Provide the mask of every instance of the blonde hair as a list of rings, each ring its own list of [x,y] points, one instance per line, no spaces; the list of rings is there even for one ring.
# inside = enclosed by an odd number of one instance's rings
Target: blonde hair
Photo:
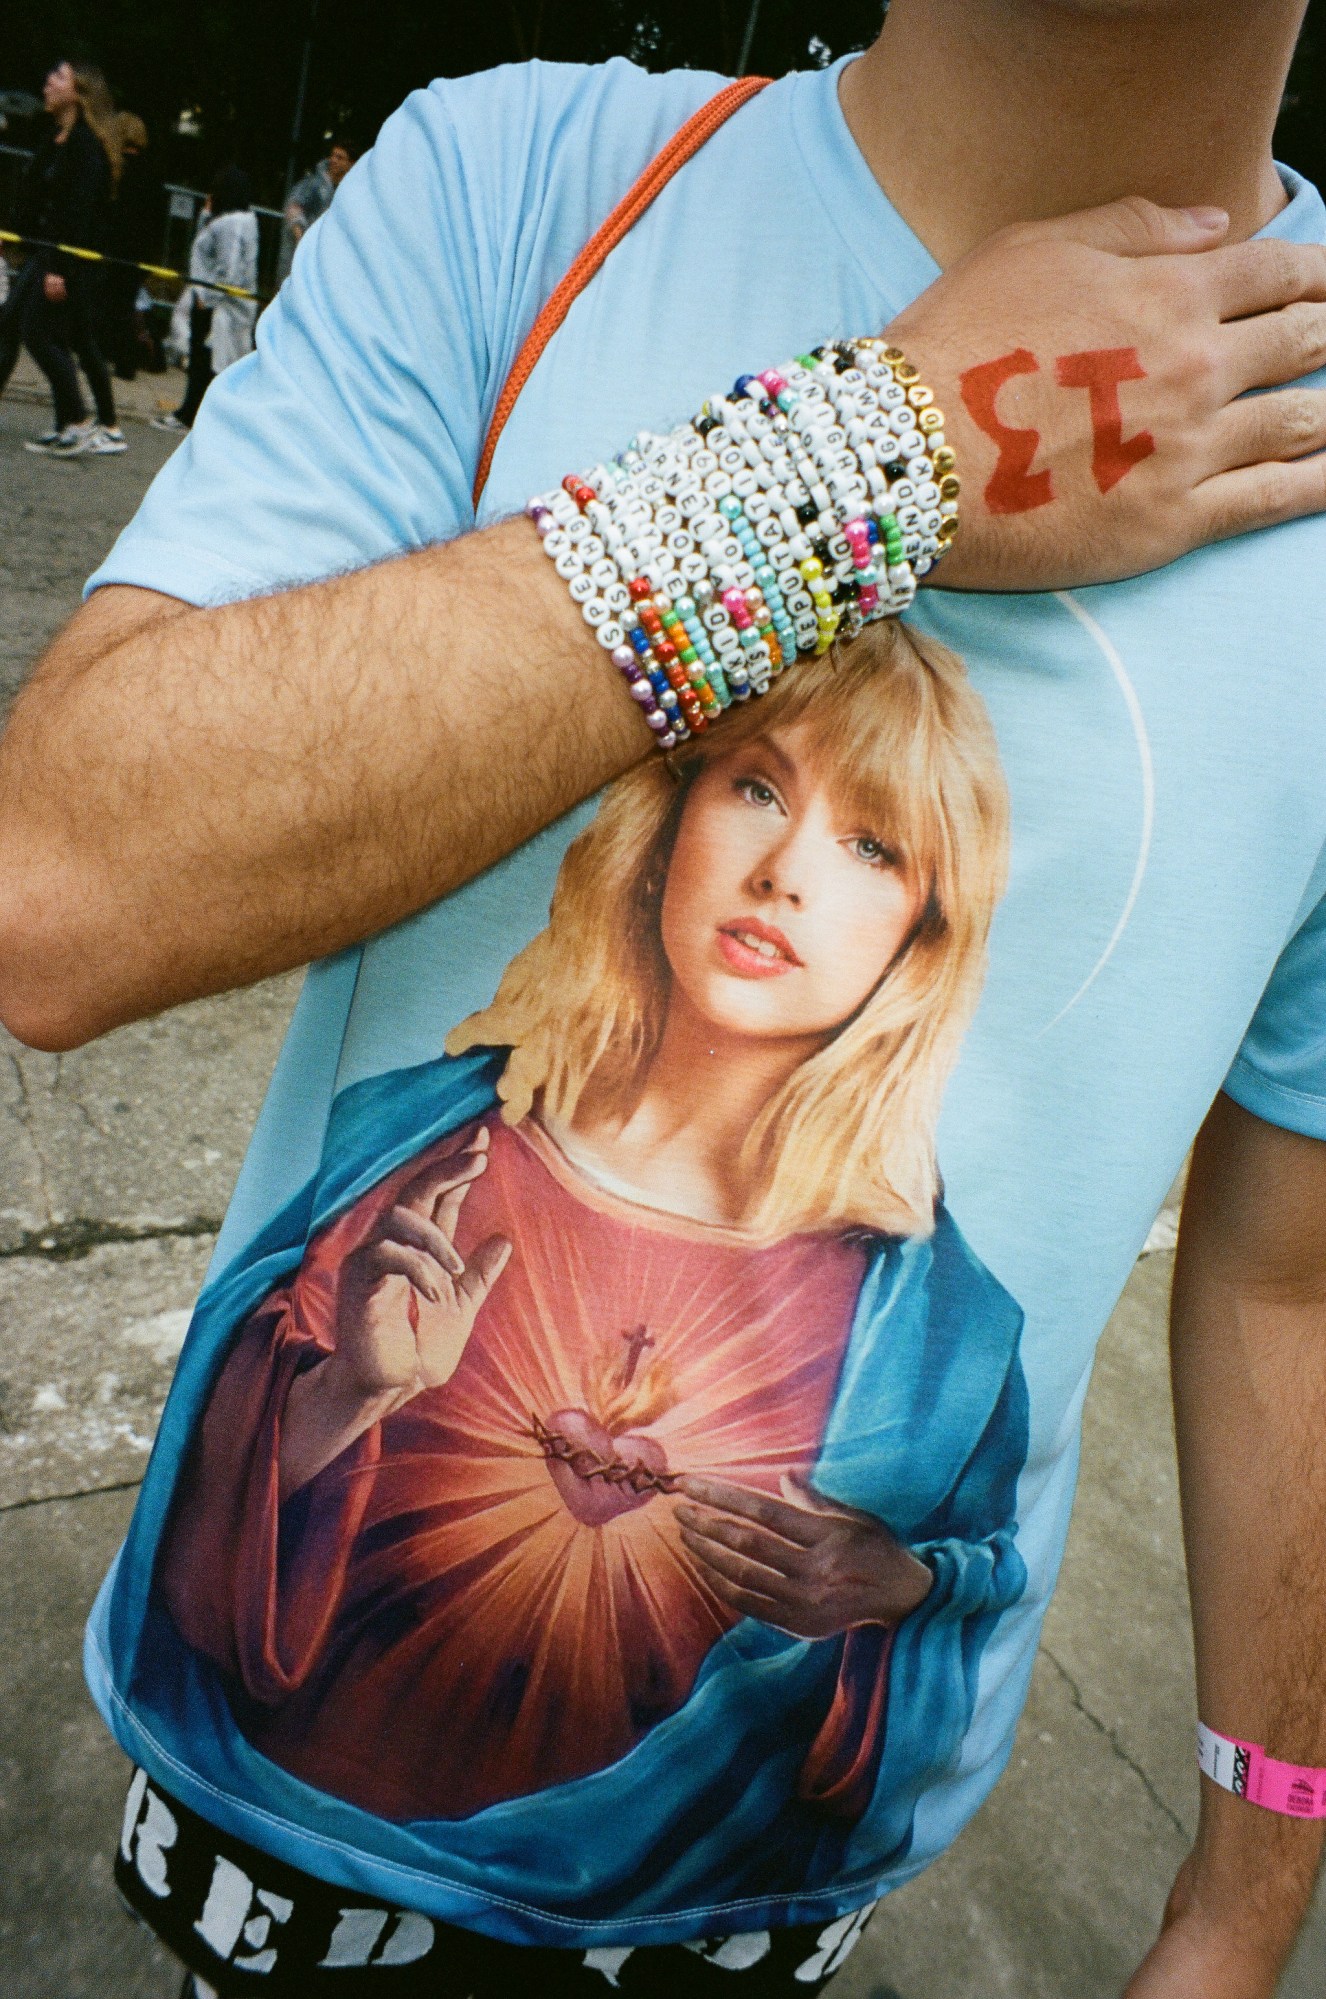
[[[131,146],[141,151],[146,150],[149,144],[149,136],[145,122],[139,115],[129,111],[121,111],[115,115],[115,125],[122,158],[124,149]]]
[[[113,187],[118,186],[122,168],[122,138],[111,92],[102,71],[92,65],[71,64],[75,82],[77,100],[84,120],[101,144],[109,162]]]
[[[931,1232],[939,1188],[934,1139],[942,1095],[983,984],[989,927],[1005,881],[1009,813],[996,742],[983,705],[955,654],[911,629],[888,620],[819,662],[807,662],[680,752],[680,786],[657,757],[611,786],[594,821],[571,845],[561,866],[548,925],[508,966],[492,1003],[452,1031],[445,1045],[454,1056],[477,1044],[511,1049],[498,1086],[505,1121],[519,1123],[538,1101],[552,1118],[570,1123],[579,1107],[598,1117],[627,1118],[638,1103],[662,1035],[672,975],[661,944],[660,912],[668,864],[691,781],[702,768],[755,737],[804,722],[818,763],[844,798],[897,847],[921,895],[921,913],[909,939],[863,1004],[770,1098],[746,1136],[733,1167],[744,1223],[762,1238],[854,1227],[919,1237]]]

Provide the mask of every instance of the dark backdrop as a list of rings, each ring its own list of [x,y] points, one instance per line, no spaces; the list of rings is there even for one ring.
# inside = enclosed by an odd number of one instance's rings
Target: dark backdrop
[[[324,150],[325,134],[342,129],[361,148],[409,89],[437,74],[457,74],[532,55],[565,60],[595,60],[621,52],[653,68],[686,64],[730,73],[736,69],[749,16],[749,0],[487,0],[371,0],[143,0],[15,0],[0,47],[0,88],[38,89],[46,68],[66,52],[85,55],[106,68],[121,106],[139,111],[149,123],[159,168],[167,178],[205,187],[214,167],[234,158],[252,171],[258,200],[277,203],[284,191],[300,72],[306,46],[311,54],[297,163],[301,171]],[[882,13],[881,0],[760,0],[748,68],[771,74],[828,60],[871,39]],[[1326,181],[1326,32],[1320,0],[1312,10],[1291,78],[1279,133],[1279,155],[1320,182]],[[181,136],[174,129],[184,108],[197,110],[198,136]],[[0,138],[23,143],[26,135],[13,124]]]

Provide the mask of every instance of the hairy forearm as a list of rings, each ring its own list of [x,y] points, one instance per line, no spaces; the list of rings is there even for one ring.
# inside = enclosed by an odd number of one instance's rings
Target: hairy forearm
[[[58,1046],[192,996],[247,982],[335,951],[407,915],[480,872],[649,750],[639,711],[580,618],[526,521],[519,519],[372,568],[269,597],[201,611],[143,591],[99,592],[38,667],[0,743],[0,834],[5,900],[1,1012],[17,1033]]]
[[[1281,1760],[1326,1766],[1326,1276],[1321,1205],[1326,1193],[1326,1147],[1273,1130],[1221,1099],[1198,1142],[1181,1236],[1171,1321],[1174,1398],[1196,1653],[1199,1714],[1219,1732],[1260,1743]],[[1194,1892],[1210,1911],[1219,1911],[1274,1973],[1287,1954],[1309,1901],[1322,1847],[1321,1827],[1285,1819],[1226,1794],[1203,1779],[1201,1823],[1192,1876]]]

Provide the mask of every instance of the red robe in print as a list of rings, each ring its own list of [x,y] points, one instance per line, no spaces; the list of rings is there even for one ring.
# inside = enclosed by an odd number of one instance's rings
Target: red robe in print
[[[162,1558],[166,1598],[185,1637],[227,1675],[237,1720],[260,1751],[308,1783],[391,1819],[454,1818],[609,1766],[685,1702],[706,1653],[736,1620],[700,1581],[681,1544],[669,1479],[692,1470],[777,1494],[784,1474],[810,1471],[831,1405],[864,1268],[863,1246],[846,1238],[804,1235],[759,1248],[733,1230],[699,1225],[637,1206],[588,1184],[533,1122],[514,1131],[492,1118],[489,1166],[467,1195],[456,1238],[462,1256],[495,1232],[509,1237],[515,1251],[480,1312],[456,1374],[384,1419],[284,1504],[278,1505],[277,1462],[283,1410],[292,1379],[333,1347],[338,1268],[420,1169],[471,1141],[473,1123],[398,1169],[311,1243],[298,1274],[253,1312],[224,1366],[189,1462]],[[849,1638],[836,1696],[807,1758],[802,1795],[856,1794],[880,1744],[889,1646],[879,1633]]]

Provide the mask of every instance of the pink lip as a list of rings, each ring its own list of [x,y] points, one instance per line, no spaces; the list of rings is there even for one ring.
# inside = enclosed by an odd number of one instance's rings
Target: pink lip
[[[803,964],[786,937],[779,929],[754,918],[730,919],[719,928],[717,934],[718,948],[728,966],[739,975],[748,978],[766,978],[779,976]],[[736,932],[773,944],[778,955],[766,957],[743,942]]]

